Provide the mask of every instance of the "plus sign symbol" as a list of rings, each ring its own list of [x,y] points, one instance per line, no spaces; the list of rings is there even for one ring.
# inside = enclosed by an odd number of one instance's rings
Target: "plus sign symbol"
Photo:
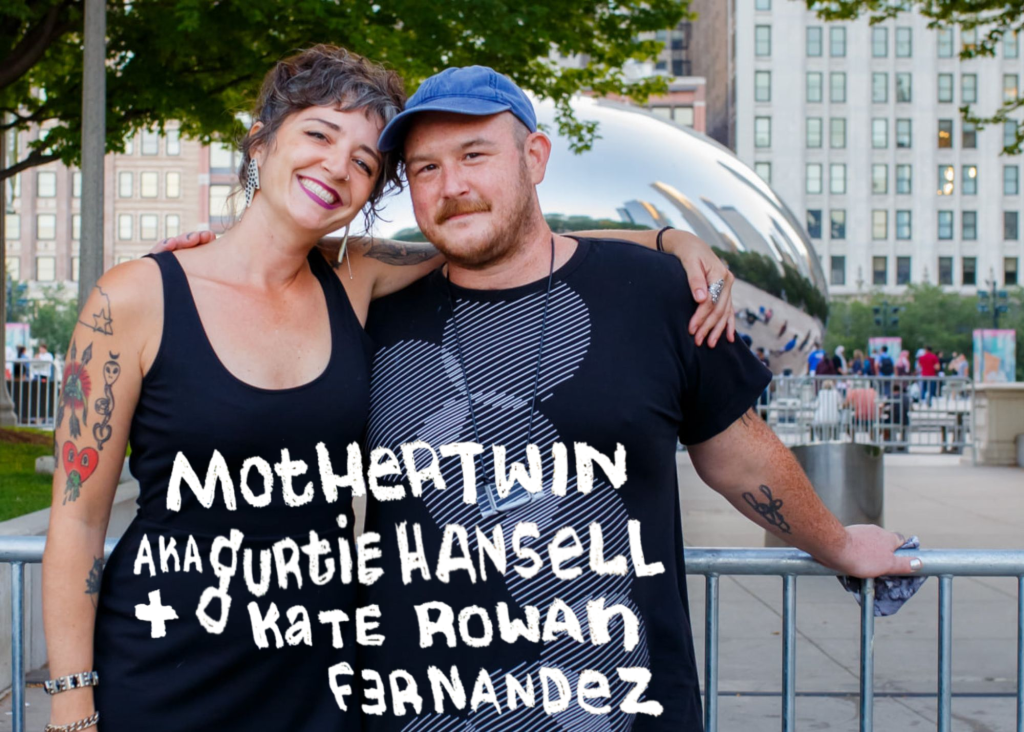
[[[167,633],[166,624],[168,620],[179,619],[176,611],[171,607],[162,604],[159,589],[149,593],[149,605],[138,603],[135,607],[136,618],[151,623],[151,637],[155,639],[165,637]]]

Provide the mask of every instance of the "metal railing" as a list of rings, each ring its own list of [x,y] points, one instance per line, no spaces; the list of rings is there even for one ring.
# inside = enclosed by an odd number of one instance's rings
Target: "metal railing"
[[[817,563],[806,553],[793,549],[736,549],[686,548],[685,553],[686,573],[705,576],[706,585],[705,610],[705,732],[718,732],[719,626],[719,577],[724,576],[780,576],[783,584],[783,651],[782,732],[794,732],[796,716],[796,602],[797,576],[834,576],[833,571]],[[1017,638],[1016,731],[1024,732],[1024,551],[960,550],[905,550],[900,552],[920,557],[923,563],[922,576],[937,576],[940,582],[938,605],[938,686],[937,690],[938,732],[949,732],[951,723],[952,595],[953,577],[1016,577],[1018,586]],[[41,562],[46,537],[0,537],[0,563],[11,563],[12,631],[12,696],[13,732],[24,732],[25,688],[24,648],[24,564]],[[869,579],[863,583],[861,598],[860,645],[860,731],[873,731],[874,675],[874,582]],[[104,546],[107,557],[113,549],[117,540],[109,538]]]
[[[758,408],[761,415],[784,443],[790,446],[827,441],[840,441],[870,444],[898,450],[959,452],[974,445],[974,386],[972,380],[959,377],[873,376],[777,376],[758,402]]]
[[[62,379],[63,365],[60,360],[50,361],[34,359],[5,360],[4,385],[13,404],[17,427],[35,427],[41,429],[54,429]]]

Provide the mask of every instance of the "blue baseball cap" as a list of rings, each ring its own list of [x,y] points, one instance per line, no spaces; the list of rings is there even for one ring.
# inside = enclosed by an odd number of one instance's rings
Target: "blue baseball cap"
[[[515,115],[532,133],[537,131],[536,115],[531,102],[524,92],[508,78],[488,67],[480,66],[471,66],[447,69],[426,79],[407,103],[405,110],[392,119],[385,127],[379,139],[378,148],[384,153],[401,146],[413,115],[426,111],[438,111],[475,116],[486,116],[508,111]]]

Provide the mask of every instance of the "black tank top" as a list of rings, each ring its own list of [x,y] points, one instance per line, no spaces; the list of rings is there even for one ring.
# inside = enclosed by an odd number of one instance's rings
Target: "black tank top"
[[[292,576],[287,589],[280,588],[275,556],[268,591],[258,598],[250,592],[244,579],[242,550],[228,591],[231,599],[227,624],[219,634],[204,629],[195,615],[203,589],[218,585],[210,560],[212,540],[235,529],[244,533],[243,549],[252,549],[252,572],[261,577],[260,553],[289,538],[300,547],[311,542],[311,530],[328,543],[337,561],[339,541],[352,541],[351,493],[344,491],[331,503],[321,489],[316,444],[325,443],[338,474],[345,472],[347,444],[361,440],[368,411],[371,344],[353,312],[342,285],[316,249],[308,261],[324,292],[330,319],[331,353],[327,368],[311,382],[292,388],[271,391],[246,384],[230,373],[216,355],[201,323],[185,273],[171,252],[154,256],[162,274],[164,307],[162,339],[156,357],[143,382],[130,433],[132,474],[139,480],[138,514],[113,553],[103,574],[95,631],[95,666],[103,680],[94,692],[104,732],[177,732],[181,730],[345,731],[359,728],[358,704],[349,699],[349,714],[342,713],[329,686],[328,669],[346,663],[355,668],[355,644],[350,622],[343,626],[344,648],[333,648],[331,627],[318,621],[320,612],[341,610],[354,620],[355,585],[343,583],[338,572],[324,584],[311,582],[307,556],[298,551],[303,583],[300,589]],[[184,454],[202,483],[215,450],[222,455],[234,486],[235,508],[229,508],[219,485],[211,507],[205,507],[187,485],[182,484],[180,510],[168,509],[168,485],[176,455]],[[291,461],[304,461],[307,470],[292,479],[294,495],[312,494],[310,500],[286,502],[280,476],[271,472],[272,492],[266,506],[252,506],[238,483],[244,461],[257,456],[271,466],[282,461],[282,450]],[[293,621],[287,614],[295,606],[302,606],[308,615],[312,644],[286,642],[276,649],[273,634],[268,634],[269,648],[256,647],[249,605],[254,603],[265,618],[274,602],[281,617],[277,624],[283,637]],[[161,604],[173,607],[178,618],[167,622],[165,637],[151,638],[151,625],[135,616],[139,605],[148,603],[159,589]],[[174,541],[183,567],[189,540],[195,540],[203,571],[173,571],[177,562],[161,557],[160,542]],[[150,545],[158,574],[134,570],[145,539]],[[248,471],[248,495],[263,503],[264,479],[258,469]],[[210,614],[218,615],[219,602],[214,603]]]

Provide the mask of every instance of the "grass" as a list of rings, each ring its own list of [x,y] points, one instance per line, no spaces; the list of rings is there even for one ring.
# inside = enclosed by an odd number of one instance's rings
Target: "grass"
[[[38,456],[52,455],[53,432],[22,428],[12,429],[0,429],[0,521],[12,518],[49,507],[51,502],[52,476],[36,474],[35,461]]]

